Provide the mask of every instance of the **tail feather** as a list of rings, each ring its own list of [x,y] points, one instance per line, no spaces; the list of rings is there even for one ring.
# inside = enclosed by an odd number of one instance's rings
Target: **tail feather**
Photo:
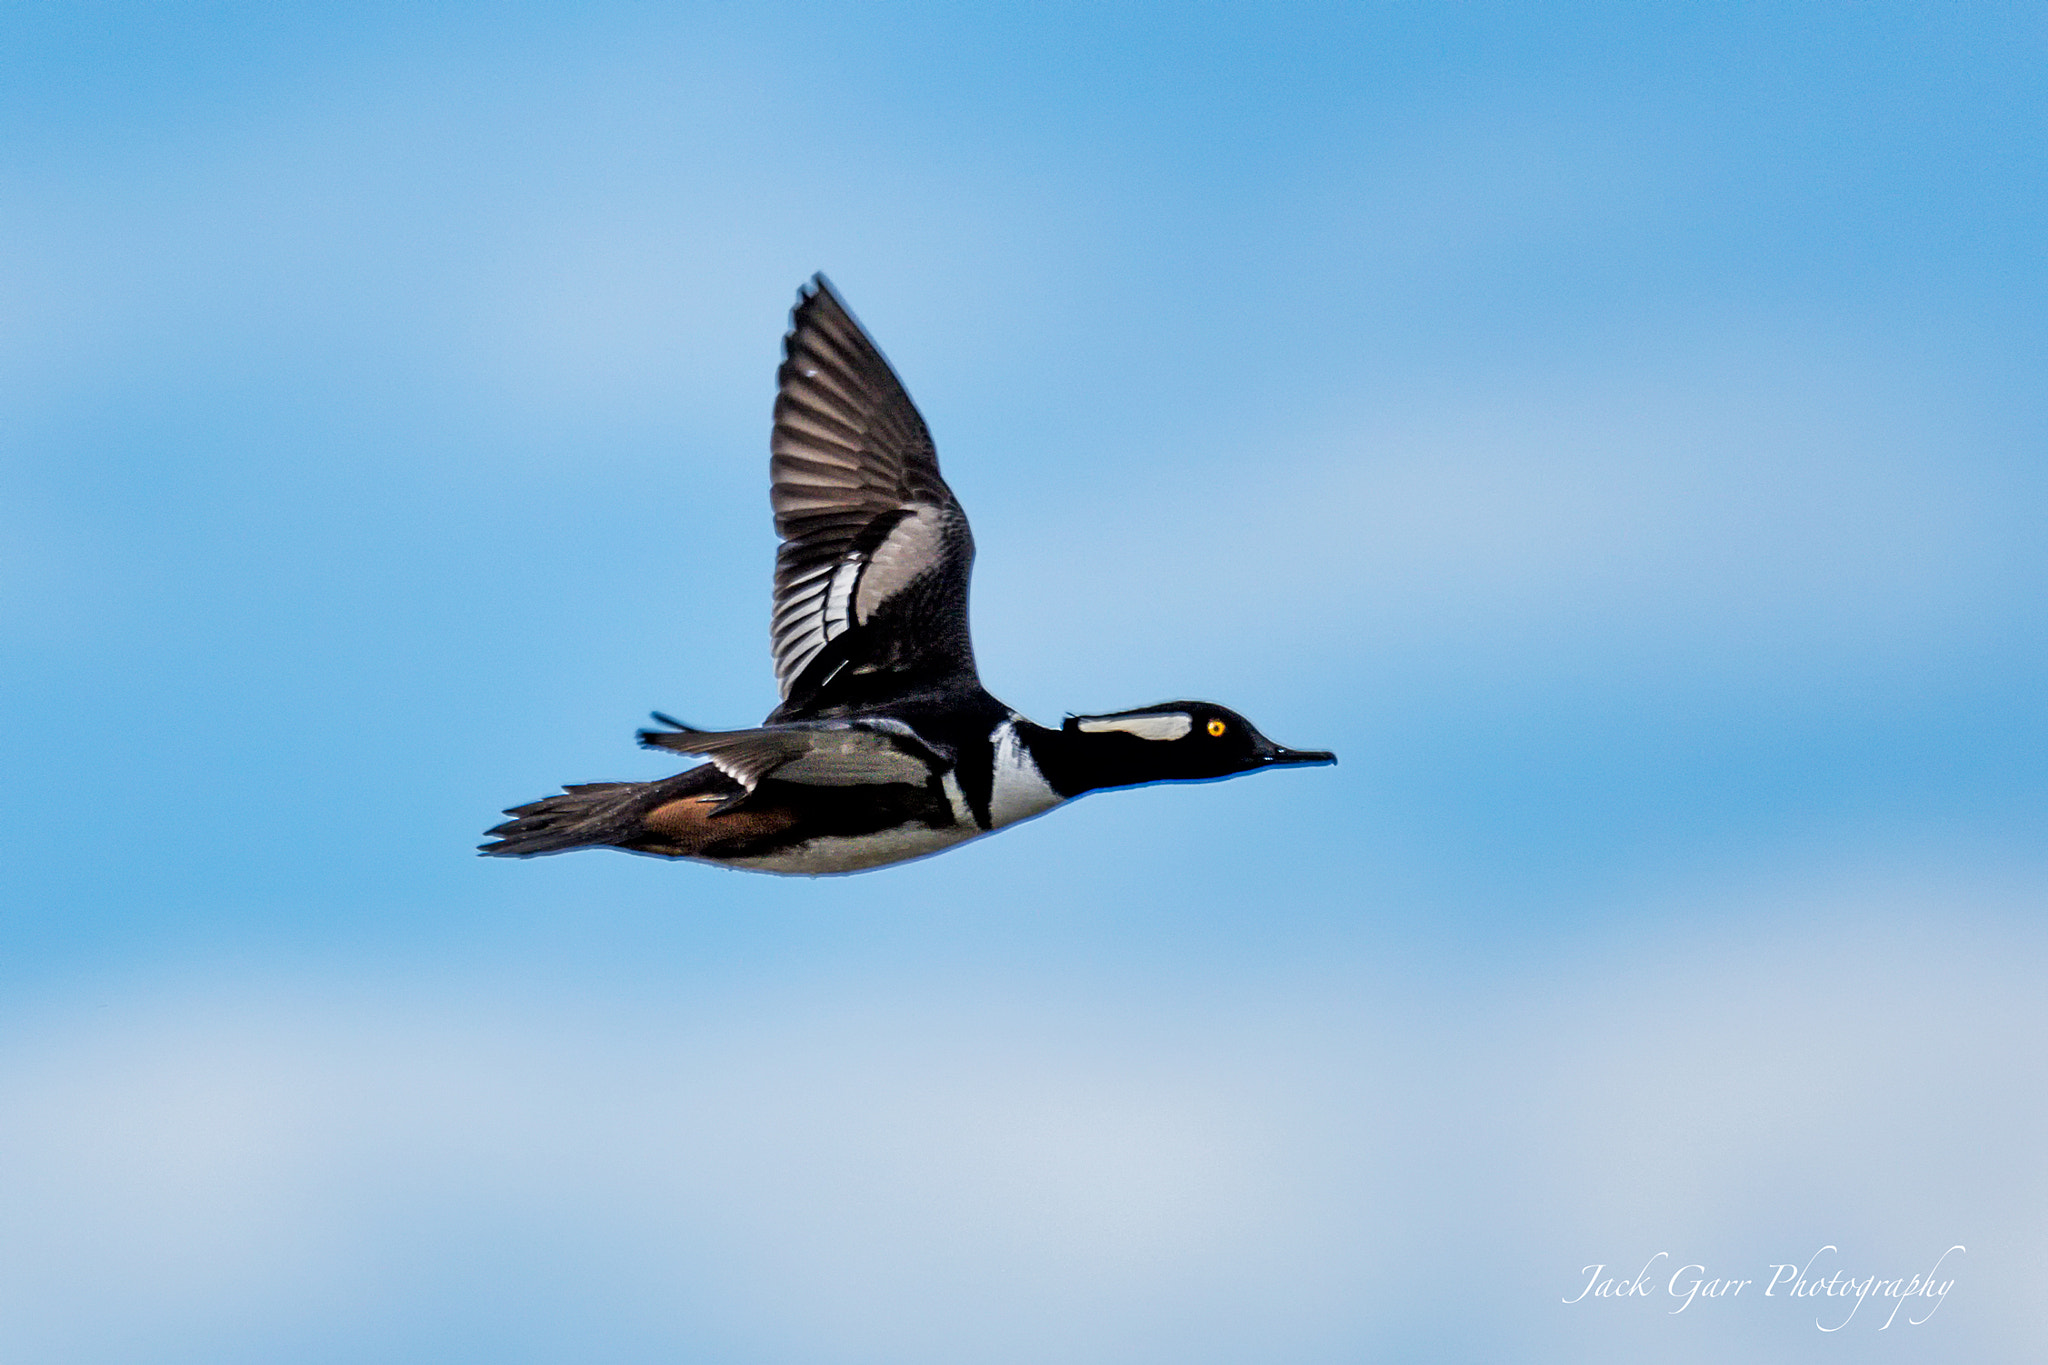
[[[505,811],[515,818],[486,831],[496,842],[480,846],[479,852],[488,856],[525,857],[550,854],[587,846],[622,845],[638,837],[650,792],[661,783],[604,782],[567,786],[562,793]]]

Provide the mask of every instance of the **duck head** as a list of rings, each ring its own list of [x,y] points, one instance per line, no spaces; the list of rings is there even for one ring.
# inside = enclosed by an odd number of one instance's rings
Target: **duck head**
[[[1329,751],[1294,750],[1271,741],[1239,714],[1218,704],[1196,701],[1175,701],[1115,713],[1067,716],[1060,733],[1069,767],[1089,790],[1166,781],[1210,781],[1271,767],[1335,764],[1336,756]]]

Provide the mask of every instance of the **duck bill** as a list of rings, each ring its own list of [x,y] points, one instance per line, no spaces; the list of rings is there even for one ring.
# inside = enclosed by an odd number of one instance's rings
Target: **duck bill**
[[[1263,740],[1256,755],[1262,766],[1289,766],[1334,765],[1337,761],[1336,755],[1329,751],[1295,750]]]

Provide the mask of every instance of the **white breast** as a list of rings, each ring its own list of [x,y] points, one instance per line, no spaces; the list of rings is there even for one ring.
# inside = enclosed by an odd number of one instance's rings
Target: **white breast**
[[[1015,727],[1015,716],[999,724],[991,734],[994,756],[993,783],[990,802],[990,817],[993,828],[1037,816],[1065,800],[1046,782],[1027,749],[1019,739]]]

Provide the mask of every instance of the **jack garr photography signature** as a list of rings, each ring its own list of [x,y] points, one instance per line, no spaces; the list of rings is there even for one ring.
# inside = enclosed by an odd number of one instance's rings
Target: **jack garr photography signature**
[[[1751,1277],[1710,1275],[1702,1263],[1685,1263],[1665,1273],[1674,1258],[1663,1250],[1653,1255],[1633,1277],[1610,1274],[1607,1263],[1586,1265],[1579,1272],[1587,1278],[1577,1293],[1561,1300],[1568,1305],[1599,1300],[1648,1299],[1677,1300],[1670,1314],[1682,1313],[1699,1301],[1739,1299],[1749,1290],[1748,1298],[1827,1299],[1838,1302],[1823,1307],[1814,1324],[1822,1332],[1839,1331],[1853,1319],[1867,1297],[1893,1301],[1879,1330],[1888,1329],[1910,1302],[1925,1312],[1908,1311],[1903,1320],[1914,1327],[1925,1323],[1936,1313],[1956,1281],[1952,1270],[1943,1278],[1943,1266],[1950,1256],[1967,1251],[1961,1244],[1948,1247],[1927,1269],[1890,1277],[1877,1273],[1855,1274],[1839,1265],[1840,1249],[1831,1243],[1818,1249],[1802,1264],[1788,1262],[1768,1265],[1769,1274]],[[1839,1310],[1840,1320],[1829,1323]]]

